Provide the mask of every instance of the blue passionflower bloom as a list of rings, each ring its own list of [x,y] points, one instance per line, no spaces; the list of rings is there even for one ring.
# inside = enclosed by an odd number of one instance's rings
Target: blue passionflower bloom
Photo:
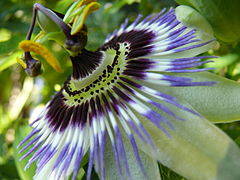
[[[21,152],[32,146],[21,159],[31,156],[26,168],[36,161],[37,167],[34,179],[45,179],[49,177],[56,179],[65,179],[70,176],[75,180],[83,158],[89,152],[89,159],[87,175],[87,180],[91,179],[92,166],[100,174],[101,180],[105,178],[104,152],[106,137],[110,139],[119,175],[123,180],[122,169],[131,177],[127,158],[122,138],[123,135],[127,137],[132,146],[137,162],[143,173],[147,176],[140,158],[136,141],[136,137],[144,143],[150,145],[154,151],[156,147],[142,121],[149,121],[168,136],[170,136],[163,124],[168,125],[173,131],[175,126],[164,116],[164,112],[179,122],[185,119],[177,116],[165,103],[169,104],[193,114],[199,116],[195,111],[179,103],[176,98],[154,89],[153,86],[166,86],[170,87],[185,86],[211,86],[215,82],[194,82],[191,78],[176,76],[176,73],[191,73],[209,70],[210,69],[194,69],[210,61],[201,61],[209,56],[188,57],[183,54],[178,58],[179,53],[207,45],[212,41],[203,41],[197,38],[196,30],[181,23],[176,17],[174,8],[169,10],[164,9],[160,13],[143,18],[140,14],[134,22],[129,24],[127,20],[121,25],[119,29],[108,35],[103,45],[95,51],[90,51],[84,48],[70,56],[73,68],[72,73],[66,81],[60,91],[55,94],[52,99],[48,102],[40,116],[31,124],[33,130],[20,144]]]

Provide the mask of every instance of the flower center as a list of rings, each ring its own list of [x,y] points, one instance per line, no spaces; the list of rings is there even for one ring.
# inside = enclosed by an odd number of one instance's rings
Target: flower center
[[[92,69],[92,71],[88,70],[88,74],[82,78],[73,73],[72,77],[67,81],[65,83],[63,89],[64,89],[63,93],[66,99],[68,100],[64,102],[68,105],[77,105],[91,99],[92,97],[96,97],[99,93],[105,92],[113,86],[118,80],[121,75],[125,69],[126,63],[126,55],[128,54],[129,44],[127,43],[120,43],[113,47],[107,47],[105,52],[100,51],[101,55],[100,61],[98,65],[95,69]],[[84,67],[78,65],[73,63],[73,71],[81,72]],[[100,57],[94,57],[99,58]]]

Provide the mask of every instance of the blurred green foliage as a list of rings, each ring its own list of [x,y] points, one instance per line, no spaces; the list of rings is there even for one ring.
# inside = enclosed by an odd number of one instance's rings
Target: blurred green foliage
[[[8,180],[19,179],[30,179],[33,170],[27,170],[25,174],[19,170],[19,164],[18,160],[19,156],[16,152],[16,145],[20,140],[20,138],[30,130],[26,127],[30,115],[35,113],[32,109],[38,107],[47,102],[54,93],[60,89],[61,85],[71,72],[71,65],[66,52],[59,46],[53,42],[50,42],[46,45],[51,48],[65,70],[64,73],[57,73],[47,64],[43,62],[44,71],[42,75],[34,79],[28,77],[20,65],[16,63],[16,57],[21,55],[22,52],[18,49],[18,42],[25,38],[31,21],[33,1],[19,0],[0,0],[0,81],[2,84],[0,90],[0,179]],[[90,49],[97,49],[103,42],[107,34],[111,32],[118,27],[125,17],[129,17],[129,21],[133,21],[139,12],[144,15],[160,11],[163,7],[174,7],[178,4],[172,0],[121,0],[115,1],[101,0],[102,8],[88,18],[87,23],[89,34],[87,47]],[[204,66],[216,68],[213,72],[221,76],[238,81],[240,80],[240,46],[236,42],[233,44],[221,44],[220,48],[210,51],[205,55],[217,55],[221,57],[214,62]],[[41,0],[36,1],[63,14],[72,0]],[[240,125],[238,121],[234,123],[224,124],[218,126],[223,130],[240,145]],[[163,180],[180,180],[184,179],[167,168],[160,165],[160,171]],[[85,171],[87,166],[84,166]],[[97,178],[96,174],[94,177]]]

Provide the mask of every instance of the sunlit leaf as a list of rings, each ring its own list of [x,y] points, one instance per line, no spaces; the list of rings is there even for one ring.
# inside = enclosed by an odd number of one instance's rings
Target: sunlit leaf
[[[141,1],[139,0],[118,0],[120,1],[116,1],[107,8],[105,9],[105,13],[113,14],[114,13],[118,12],[119,9],[125,5],[130,5],[134,3],[138,3]]]
[[[21,55],[21,52],[19,51],[14,52],[13,54],[9,55],[5,55],[1,58],[0,59],[0,72],[6,69],[15,64],[16,64],[16,58]]]
[[[222,56],[216,59],[216,58],[210,60],[213,60],[214,62],[206,64],[205,63],[205,67],[209,67],[207,68],[211,67],[214,68],[214,72],[219,72],[222,68],[226,67],[231,64],[237,61],[240,57],[240,55],[236,53],[229,53],[229,54]]]
[[[30,96],[31,92],[32,92],[34,83],[32,78],[28,77],[27,77],[24,82],[23,87],[21,91],[16,98],[16,99],[12,105],[11,107],[10,105],[9,112],[9,116],[11,120],[15,120],[19,115],[22,109]]]
[[[80,168],[80,169],[77,176],[77,180],[81,180],[85,174],[85,172],[83,168]]]
[[[24,37],[18,34],[15,35],[10,39],[6,41],[2,42],[0,42],[0,54],[5,54],[9,53],[14,50],[17,49],[18,43],[19,42],[23,39],[24,39]]]

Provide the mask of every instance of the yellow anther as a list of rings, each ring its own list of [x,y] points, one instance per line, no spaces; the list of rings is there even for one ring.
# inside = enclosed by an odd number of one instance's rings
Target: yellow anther
[[[58,72],[63,72],[63,71],[58,61],[51,53],[47,48],[40,44],[31,40],[24,40],[19,43],[19,48],[20,48],[26,52],[33,52],[43,57],[50,65],[51,66]],[[20,64],[22,65],[21,62]]]
[[[22,58],[16,57],[16,61],[25,69],[27,68],[27,64],[24,62]]]
[[[77,1],[71,5],[67,12],[66,13],[63,20],[65,22],[68,24],[74,23],[73,22],[74,20],[77,16],[82,14],[83,10],[86,6],[87,5],[93,2],[96,2],[96,0],[79,0]]]
[[[82,6],[87,5],[93,2],[96,2],[96,0],[82,0],[81,2],[80,0],[76,7],[77,8],[81,7]]]
[[[100,4],[96,2],[93,2],[93,0],[87,0],[85,1],[80,1],[83,2],[85,6],[85,2],[86,3],[86,7],[84,7],[84,8],[80,15],[75,16],[74,19],[71,32],[71,35],[73,35],[81,31],[81,30],[88,15],[93,12],[100,8]]]

